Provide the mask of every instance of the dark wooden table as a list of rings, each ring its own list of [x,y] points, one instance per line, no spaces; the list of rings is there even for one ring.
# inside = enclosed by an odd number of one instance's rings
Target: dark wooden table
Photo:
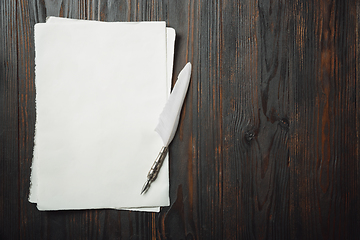
[[[0,239],[306,239],[360,239],[360,184],[359,163],[360,75],[359,46],[360,1],[350,0],[226,0],[219,1],[162,0],[1,0],[0,6]],[[132,21],[165,20],[168,26],[175,28],[177,33],[174,69],[175,77],[187,61],[193,62],[193,73],[190,87],[181,116],[179,129],[170,148],[170,188],[171,206],[162,208],[160,213],[146,213],[110,210],[94,210],[39,212],[34,204],[28,203],[30,169],[32,158],[35,118],[34,55],[34,23],[45,22],[46,16],[56,16],[107,21]]]

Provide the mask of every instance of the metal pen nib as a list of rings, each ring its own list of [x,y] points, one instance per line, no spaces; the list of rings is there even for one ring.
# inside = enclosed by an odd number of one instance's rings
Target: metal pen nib
[[[147,176],[147,180],[143,186],[141,193],[142,194],[146,193],[150,187],[151,183],[156,180],[157,177],[163,162],[165,158],[168,151],[168,147],[162,147],[162,148],[154,162]]]
[[[146,193],[147,191],[150,187],[150,180],[148,179],[145,183],[142,188],[141,193],[142,194]]]

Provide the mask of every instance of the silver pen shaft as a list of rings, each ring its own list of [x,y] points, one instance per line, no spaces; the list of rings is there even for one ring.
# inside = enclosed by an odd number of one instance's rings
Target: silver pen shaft
[[[157,177],[164,160],[166,156],[168,151],[168,147],[162,147],[162,148],[154,162],[147,176],[147,180],[143,186],[141,193],[142,194],[146,193],[150,187],[151,183],[156,180]]]

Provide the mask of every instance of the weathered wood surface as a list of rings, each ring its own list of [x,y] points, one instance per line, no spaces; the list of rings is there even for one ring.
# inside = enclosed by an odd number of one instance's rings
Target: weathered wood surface
[[[354,0],[224,0],[220,1],[164,0],[76,0],[2,0],[0,7],[0,239],[311,239],[359,239],[360,235],[359,110],[360,45],[359,41],[360,3]],[[47,16],[56,16],[107,21],[129,21],[164,20],[177,31],[174,70],[175,77],[187,61],[193,62],[192,80],[181,117],[179,130],[170,148],[170,188],[171,206],[162,209],[160,214],[110,210],[40,212],[27,201],[35,122],[34,56],[33,27],[35,23],[44,22]]]

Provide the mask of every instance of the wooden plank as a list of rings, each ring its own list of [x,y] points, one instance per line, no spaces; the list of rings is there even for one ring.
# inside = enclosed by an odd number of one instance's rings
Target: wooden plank
[[[360,103],[360,57],[359,59],[360,53],[360,1],[356,1],[356,27],[355,31],[356,35],[356,49],[355,54],[356,58],[355,62],[356,66],[355,72],[356,70],[356,125],[357,147],[357,168],[356,166],[357,174],[357,180],[356,185],[355,187],[358,194],[357,193],[356,209],[354,212],[355,216],[353,216],[353,223],[355,226],[355,228],[359,229],[360,227],[360,191],[360,107],[359,109]],[[358,234],[356,230],[354,234]]]
[[[293,147],[291,164],[293,168],[292,175],[293,202],[291,214],[294,225],[293,238],[304,239],[357,239],[358,226],[355,222],[358,207],[356,202],[357,190],[356,180],[357,168],[357,137],[355,131],[356,127],[355,68],[355,41],[356,7],[354,1],[321,1],[317,2],[309,1],[297,1],[294,12],[298,13],[296,20],[296,39],[295,54],[299,64],[293,66],[294,92],[295,109],[294,114],[294,138],[291,145]]]
[[[198,62],[193,72],[197,75],[198,88],[197,97],[197,104],[193,103],[193,107],[197,106],[197,117],[192,121],[195,127],[192,138],[196,143],[196,164],[197,172],[193,179],[196,179],[198,200],[196,204],[199,212],[198,220],[199,226],[199,237],[203,239],[221,239],[223,231],[223,200],[222,196],[223,186],[223,174],[222,137],[222,102],[221,61],[222,50],[221,39],[221,5],[220,1],[208,1],[199,3],[196,17],[199,17],[198,33]],[[192,25],[189,29],[191,31]]]
[[[17,6],[15,1],[1,1],[0,6],[0,55],[1,59],[0,68],[0,165],[0,239],[19,239],[19,168],[18,137],[18,77],[17,73],[18,69],[17,63],[18,59],[16,36],[17,36],[16,29],[17,21],[16,10]]]
[[[34,142],[35,120],[35,103],[34,60],[35,56],[34,47],[34,36],[33,27],[36,21],[39,16],[34,15],[27,1],[17,0],[17,14],[18,23],[16,28],[17,38],[17,53],[22,57],[18,59],[17,64],[18,68],[19,94],[19,151],[20,163],[19,167],[20,179],[20,209],[20,238],[25,239],[36,239],[41,235],[42,229],[42,225],[38,223],[42,221],[40,212],[37,210],[35,205],[28,202],[29,189],[30,185],[30,170],[32,162],[32,158]]]
[[[225,238],[254,239],[289,239],[290,230],[289,219],[289,182],[290,178],[288,137],[289,125],[289,55],[289,45],[292,39],[289,33],[291,12],[287,4],[283,1],[260,1],[242,1],[235,7],[230,0],[224,15],[224,47],[230,48],[222,58],[223,76],[229,80],[223,80],[223,115],[224,139],[225,169],[224,204],[226,204],[226,223]]]
[[[341,205],[334,212],[334,216],[328,217],[330,221],[329,227],[335,226],[334,230],[329,232],[330,237],[337,238],[357,239],[359,236],[359,230],[360,224],[355,221],[358,208],[356,201],[358,193],[357,188],[357,168],[358,163],[357,158],[357,135],[355,130],[357,125],[356,110],[356,33],[353,29],[356,29],[356,1],[350,1],[344,2],[337,1],[335,4],[335,46],[336,50],[335,67],[335,71],[334,75],[336,80],[334,88],[336,92],[335,98],[336,102],[335,108],[336,118],[334,136],[335,134],[335,160],[339,161],[339,172],[335,181],[337,192],[333,194],[332,198],[340,198]]]
[[[245,193],[243,187],[248,182],[242,180],[243,176],[242,171],[246,172],[244,163],[246,160],[243,155],[242,142],[249,143],[253,137],[253,133],[248,132],[246,141],[243,129],[246,125],[247,118],[252,115],[250,105],[253,101],[254,85],[252,87],[251,82],[257,78],[256,73],[257,59],[257,44],[256,40],[257,34],[257,0],[252,3],[248,1],[224,1],[223,5],[222,24],[222,48],[224,49],[222,59],[222,85],[223,91],[222,96],[223,120],[223,155],[224,159],[223,168],[223,177],[224,185],[223,189],[224,215],[224,231],[223,236],[227,239],[249,239],[249,234],[247,220],[249,217],[245,211],[249,206],[249,195]]]
[[[175,238],[182,239],[197,239],[201,238],[201,229],[199,215],[199,180],[199,147],[200,143],[198,136],[200,130],[198,121],[200,116],[198,103],[199,99],[200,79],[199,73],[200,63],[200,40],[199,36],[201,28],[199,25],[200,21],[200,3],[195,1],[168,1],[166,4],[166,21],[168,26],[173,27],[176,31],[175,54],[174,64],[173,83],[175,83],[177,76],[180,71],[188,61],[192,63],[192,73],[190,85],[181,115],[178,130],[170,147],[170,193],[171,207],[163,209],[157,219],[157,237],[163,239]]]

